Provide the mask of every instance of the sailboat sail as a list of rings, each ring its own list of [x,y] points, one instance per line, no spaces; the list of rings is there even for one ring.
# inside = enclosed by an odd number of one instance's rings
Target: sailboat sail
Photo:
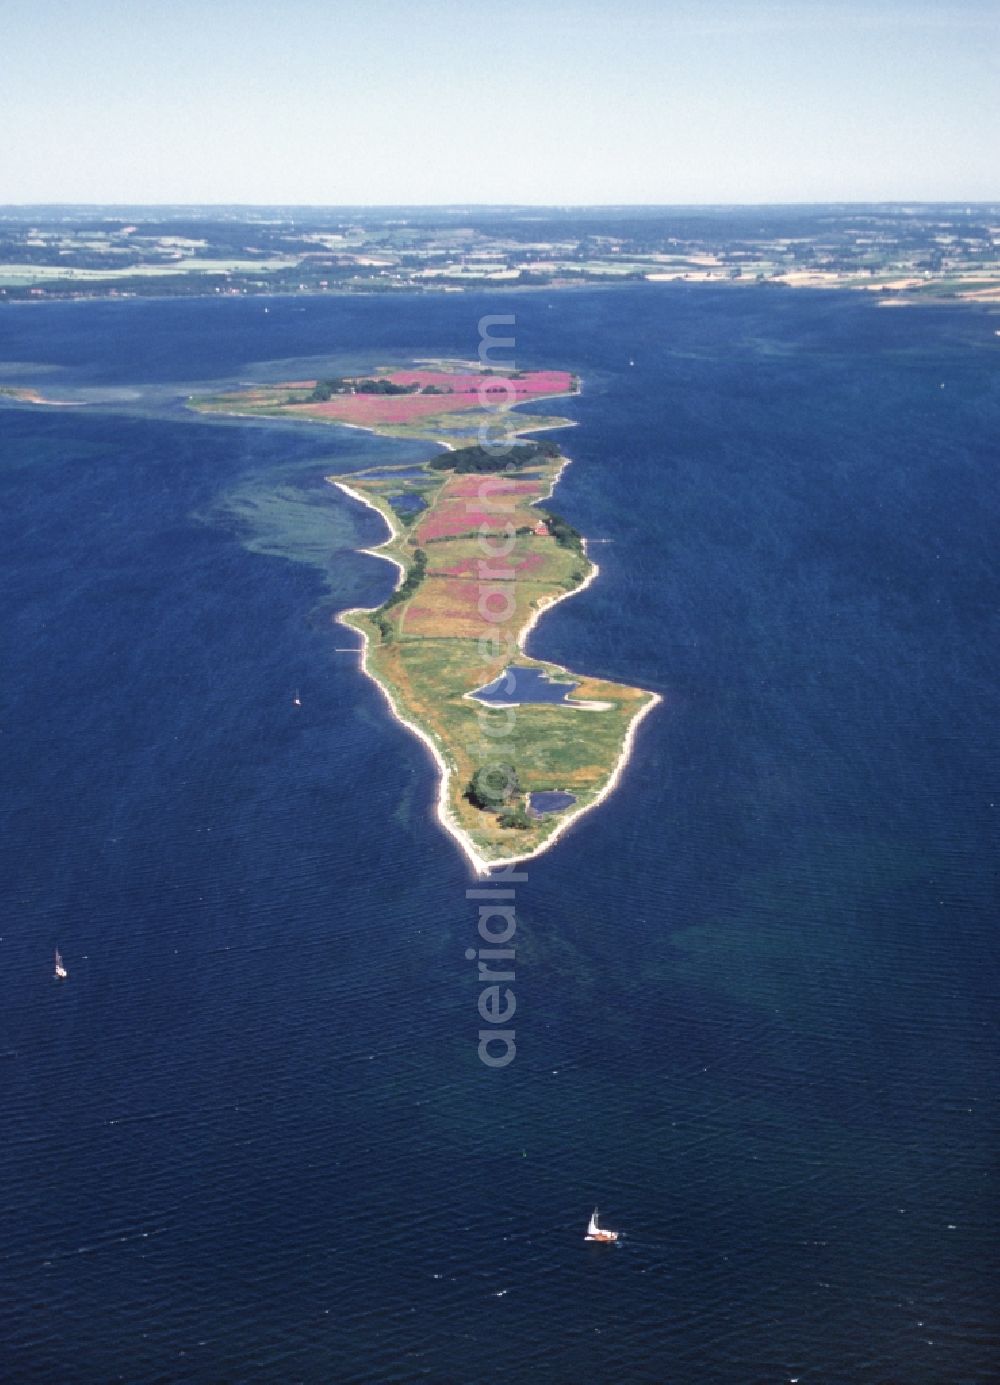
[[[60,952],[57,948],[55,951],[54,972],[54,979],[59,980],[65,980],[68,976],[68,972],[65,966]]]
[[[595,1208],[590,1218],[585,1238],[586,1240],[602,1243],[612,1243],[617,1242],[620,1233],[600,1227],[598,1223],[599,1210]]]

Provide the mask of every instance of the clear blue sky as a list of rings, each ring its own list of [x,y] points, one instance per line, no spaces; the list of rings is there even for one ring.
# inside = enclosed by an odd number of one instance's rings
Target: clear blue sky
[[[4,0],[0,38],[0,202],[641,203],[1000,198],[1000,0],[800,0],[796,3],[712,0],[274,0]]]

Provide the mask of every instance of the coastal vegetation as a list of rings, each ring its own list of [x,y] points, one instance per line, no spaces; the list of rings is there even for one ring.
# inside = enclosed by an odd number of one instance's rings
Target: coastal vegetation
[[[466,790],[466,797],[478,808],[488,811],[499,812],[507,807],[512,797],[519,791],[520,785],[515,767],[508,763],[501,762],[480,767],[475,770]]]
[[[533,825],[533,821],[523,803],[519,802],[513,807],[502,810],[498,814],[497,820],[500,827],[506,830],[529,830]]]
[[[543,522],[551,535],[559,545],[583,557],[583,539],[581,534],[562,517],[550,512],[544,515]]]
[[[414,551],[409,569],[401,583],[374,614],[383,615],[393,607],[406,601],[411,597],[423,581],[427,566],[427,555],[424,550],[419,548]]]
[[[428,463],[429,469],[452,471],[459,474],[491,473],[521,469],[540,459],[553,459],[559,455],[559,446],[550,442],[529,442],[498,450],[475,444],[445,452]]]
[[[336,395],[402,395],[416,393],[420,388],[418,384],[398,384],[387,378],[380,378],[355,380],[342,378],[318,381],[309,394],[308,399],[312,402],[324,402]]]

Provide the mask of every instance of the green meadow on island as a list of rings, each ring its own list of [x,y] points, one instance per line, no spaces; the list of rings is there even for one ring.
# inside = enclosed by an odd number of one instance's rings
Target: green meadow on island
[[[524,653],[525,636],[545,609],[575,592],[597,574],[582,537],[546,505],[567,460],[556,443],[525,436],[570,425],[566,419],[511,410],[579,390],[577,379],[566,371],[498,372],[437,360],[409,370],[381,370],[370,375],[252,387],[190,401],[197,410],[361,427],[389,436],[433,440],[444,450],[423,464],[387,465],[327,479],[383,516],[391,534],[375,551],[400,569],[396,588],[378,609],[344,611],[338,619],[364,637],[364,667],[386,694],[397,716],[430,747],[441,770],[438,816],[479,870],[532,856],[612,788],[638,719],[659,700],[655,693],[577,673]],[[543,682],[546,700],[519,700],[518,684]]]

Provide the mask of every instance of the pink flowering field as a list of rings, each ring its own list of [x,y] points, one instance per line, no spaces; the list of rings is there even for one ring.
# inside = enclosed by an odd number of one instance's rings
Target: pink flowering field
[[[295,412],[370,427],[378,425],[403,425],[445,413],[518,404],[550,394],[566,394],[572,391],[573,376],[567,371],[540,371],[527,373],[521,378],[490,376],[476,372],[454,373],[402,369],[387,376],[391,382],[401,385],[417,385],[422,389],[432,385],[445,392],[433,394],[416,393],[402,396],[361,394],[337,396],[323,403],[305,403],[294,406]]]
[[[490,499],[507,495],[520,496],[530,495],[537,497],[543,493],[542,481],[523,480],[517,481],[498,478],[494,475],[458,475],[448,482],[445,494],[448,498],[483,498]]]

